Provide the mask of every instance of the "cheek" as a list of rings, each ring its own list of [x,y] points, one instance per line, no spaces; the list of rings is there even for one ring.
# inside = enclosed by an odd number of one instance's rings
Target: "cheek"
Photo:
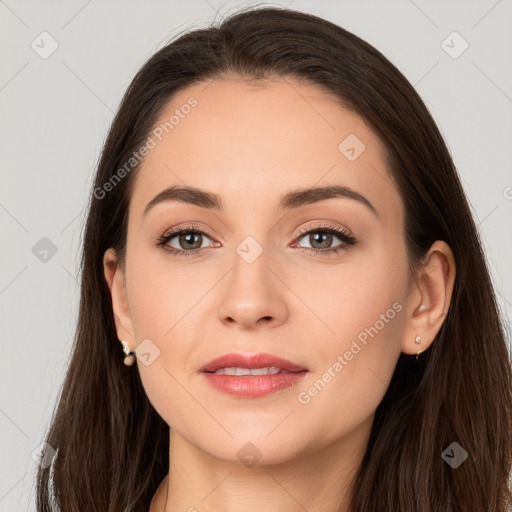
[[[131,265],[127,270],[127,291],[133,328],[137,342],[145,338],[149,338],[159,344],[171,338],[175,332],[183,328],[183,322],[187,324],[187,315],[200,302],[201,298],[211,285],[208,280],[198,279],[195,274],[176,264],[166,260],[166,255],[157,254],[155,249],[155,254],[149,252],[145,254],[132,254]]]
[[[378,258],[374,256],[350,266],[350,271],[333,274],[323,287],[308,288],[311,308],[320,313],[313,323],[317,325],[315,351],[316,362],[314,378],[298,390],[298,401],[311,411],[335,410],[348,412],[346,420],[355,424],[373,412],[384,396],[401,350],[401,337],[404,326],[405,296],[407,274],[405,258],[398,252],[393,254],[388,248],[387,255]]]
[[[294,282],[293,289],[297,296],[303,299],[309,310],[305,315],[309,325],[308,329],[315,338],[326,340],[322,343],[318,343],[315,348],[321,361],[325,358],[321,356],[332,354],[332,349],[338,350],[349,349],[351,340],[359,338],[363,343],[365,338],[374,339],[367,331],[372,327],[377,328],[370,330],[376,339],[384,339],[381,346],[396,339],[402,325],[400,310],[404,307],[404,292],[407,288],[407,272],[405,259],[399,251],[392,252],[387,247],[386,250],[361,253],[337,266],[332,266],[320,272],[308,272],[308,279],[300,278]]]
[[[188,279],[160,255],[133,251],[127,270],[127,291],[132,324],[136,345],[149,342],[150,364],[144,364],[143,357],[136,359],[141,379],[148,398],[163,419],[170,425],[180,424],[180,419],[187,416],[187,411],[190,407],[190,397],[185,390],[187,386],[183,374],[189,371],[190,359],[190,321],[194,314],[194,309],[210,284],[194,279],[192,274]]]

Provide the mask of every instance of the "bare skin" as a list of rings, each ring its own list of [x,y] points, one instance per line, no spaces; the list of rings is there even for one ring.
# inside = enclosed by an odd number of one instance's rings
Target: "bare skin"
[[[105,277],[111,290],[118,337],[134,349],[147,338],[161,353],[148,367],[137,359],[138,370],[151,403],[170,427],[170,468],[154,497],[149,511],[196,511],[336,512],[346,511],[352,478],[364,455],[376,409],[385,394],[400,353],[415,354],[428,348],[445,319],[453,289],[455,266],[452,251],[443,241],[433,243],[428,262],[415,281],[409,279],[404,234],[403,204],[386,168],[382,143],[359,116],[340,107],[335,98],[315,86],[286,79],[249,84],[235,79],[193,85],[175,95],[160,119],[165,120],[192,96],[198,103],[147,155],[136,178],[129,209],[126,265],[120,265],[112,248],[104,256]],[[234,351],[247,355],[266,351],[305,367],[309,372],[302,382],[261,398],[243,398],[223,393],[209,386],[199,368],[214,358]],[[282,194],[298,189],[331,185],[347,186],[371,202],[376,213],[362,201],[340,195],[287,210],[278,207]],[[223,211],[179,201],[159,202],[144,215],[145,206],[161,191],[172,185],[191,186],[222,196]],[[190,257],[169,254],[155,242],[172,228],[192,225],[206,233],[199,240],[200,249],[191,249],[176,235],[166,246],[194,254]],[[335,234],[321,243],[312,238],[326,225],[345,230],[358,241],[350,246]],[[338,146],[351,133],[364,143],[365,149],[352,162]],[[260,246],[262,253],[249,264],[236,249],[249,235],[253,239],[249,252]],[[247,465],[237,453],[248,443],[257,448],[256,465]],[[333,247],[342,247],[338,253],[320,254]],[[367,328],[374,334],[362,343]],[[319,380],[323,386],[311,391]]]

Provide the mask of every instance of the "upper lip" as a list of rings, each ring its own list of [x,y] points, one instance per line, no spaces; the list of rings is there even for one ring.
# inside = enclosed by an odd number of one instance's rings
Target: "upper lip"
[[[230,353],[219,357],[207,363],[200,370],[203,372],[214,372],[219,369],[235,367],[252,369],[257,368],[273,367],[292,372],[305,371],[306,369],[285,359],[265,353],[261,353],[253,355],[246,356],[236,353]]]

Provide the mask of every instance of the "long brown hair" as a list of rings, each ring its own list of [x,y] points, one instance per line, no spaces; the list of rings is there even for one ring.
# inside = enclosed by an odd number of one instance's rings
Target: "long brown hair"
[[[315,16],[286,9],[266,7],[241,11],[215,26],[182,34],[153,55],[136,75],[125,94],[103,148],[92,191],[83,241],[80,309],[74,349],[46,441],[58,453],[49,467],[41,466],[37,476],[37,506],[39,511],[148,512],[150,501],[169,468],[169,428],[149,402],[137,372],[123,365],[121,348],[116,333],[109,290],[104,279],[102,257],[107,248],[114,247],[122,260],[125,248],[128,206],[137,166],[116,182],[113,177],[148,138],[160,113],[177,91],[198,82],[229,76],[255,78],[290,77],[323,87],[337,98],[344,107],[357,113],[376,131],[386,149],[388,167],[405,207],[405,233],[410,269],[414,274],[434,240],[443,240],[452,248],[457,270],[450,310],[435,340],[419,360],[401,353],[386,395],[377,409],[369,443],[355,480],[350,512],[506,512],[511,496],[509,484],[512,455],[512,387],[511,362],[493,288],[476,226],[448,149],[427,108],[406,78],[375,48],[343,28]],[[454,441],[468,452],[468,459],[455,470],[440,455]]]

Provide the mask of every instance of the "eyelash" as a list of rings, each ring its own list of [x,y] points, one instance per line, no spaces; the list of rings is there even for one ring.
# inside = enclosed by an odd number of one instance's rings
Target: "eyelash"
[[[297,248],[302,251],[313,251],[314,255],[319,254],[323,256],[333,256],[351,246],[355,246],[358,242],[356,238],[347,231],[330,224],[324,224],[315,226],[302,228],[295,240],[299,240],[307,234],[319,232],[335,235],[342,240],[342,244],[334,248],[322,249],[318,249],[303,247]],[[158,238],[156,242],[157,247],[172,255],[187,257],[194,257],[210,247],[204,247],[199,249],[187,250],[183,250],[167,247],[168,242],[179,235],[192,233],[205,235],[209,238],[213,238],[209,234],[197,226],[189,225],[167,233]]]

